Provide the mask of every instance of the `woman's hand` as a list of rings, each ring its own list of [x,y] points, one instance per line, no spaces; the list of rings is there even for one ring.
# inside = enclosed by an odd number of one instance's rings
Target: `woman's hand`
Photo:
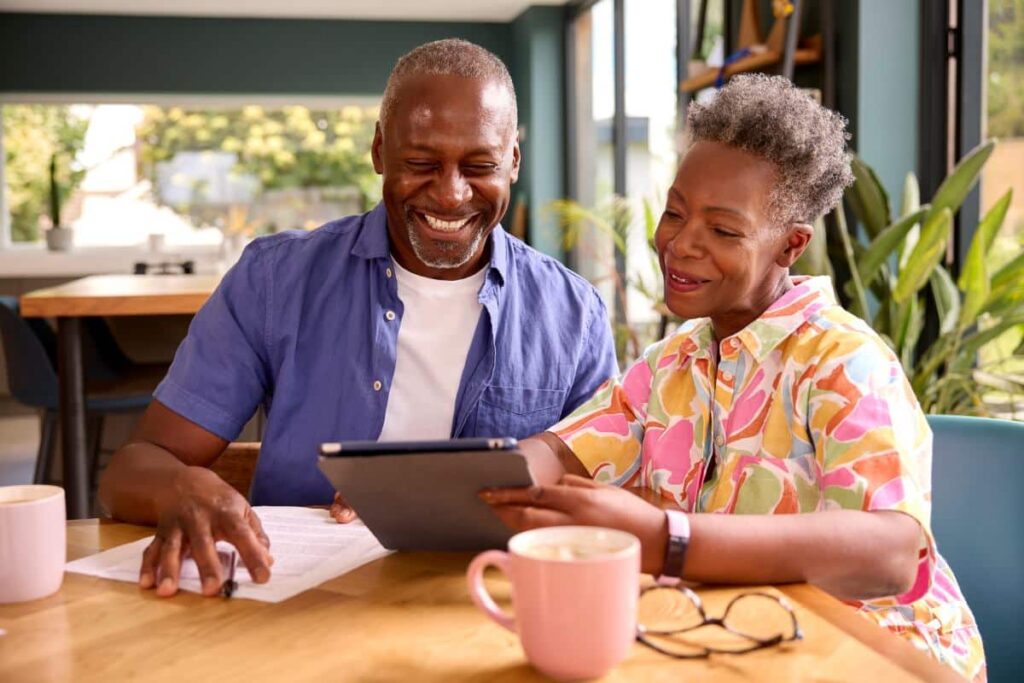
[[[507,526],[518,531],[542,527],[565,525],[598,526],[619,529],[633,534],[641,540],[642,570],[648,573],[659,574],[662,568],[668,531],[665,513],[626,490],[597,483],[590,479],[574,475],[564,475],[557,484],[524,488],[488,489],[481,492],[480,496]]]

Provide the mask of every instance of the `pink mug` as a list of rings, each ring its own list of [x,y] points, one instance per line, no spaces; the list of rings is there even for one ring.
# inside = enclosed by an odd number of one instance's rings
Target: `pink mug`
[[[541,672],[553,678],[570,680],[600,677],[625,658],[635,640],[640,571],[640,543],[636,537],[626,532],[596,527],[564,526],[531,530],[514,535],[508,542],[508,552],[493,550],[482,553],[473,559],[467,571],[469,591],[474,603],[498,624],[518,634],[528,660]],[[496,566],[510,578],[514,617],[498,607],[483,584],[483,573],[487,566]]]
[[[66,558],[66,524],[64,491],[61,487],[42,485],[0,486],[0,604],[23,602],[45,597],[57,591],[61,586]]]

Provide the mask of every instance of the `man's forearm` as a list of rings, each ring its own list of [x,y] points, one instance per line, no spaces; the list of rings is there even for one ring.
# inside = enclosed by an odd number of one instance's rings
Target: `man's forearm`
[[[690,515],[691,537],[685,563],[684,577],[693,581],[760,584],[808,581],[839,597],[861,599],[902,594],[911,587],[916,571],[921,528],[913,518],[898,512],[867,512],[848,510],[836,510],[804,514],[780,515],[744,515],[702,514]]]
[[[130,442],[117,450],[102,476],[99,485],[99,497],[103,505],[115,519],[138,524],[156,524],[160,510],[166,502],[174,497],[175,480],[188,466],[167,450],[149,442]]]

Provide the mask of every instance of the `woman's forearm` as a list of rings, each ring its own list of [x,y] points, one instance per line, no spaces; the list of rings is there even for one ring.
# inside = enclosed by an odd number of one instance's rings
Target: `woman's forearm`
[[[917,521],[905,514],[893,511],[865,512],[848,509],[789,515],[746,515],[690,514],[691,536],[684,567],[684,578],[702,582],[763,584],[807,581],[840,598],[861,599],[903,594],[911,588],[916,574],[921,529]]]

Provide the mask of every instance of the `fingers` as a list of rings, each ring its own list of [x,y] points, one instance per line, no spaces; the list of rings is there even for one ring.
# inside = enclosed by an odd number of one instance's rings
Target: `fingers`
[[[339,523],[348,523],[357,519],[356,513],[345,501],[340,495],[336,493],[333,501],[330,507],[330,515]]]
[[[587,503],[592,487],[560,484],[552,486],[540,486],[525,488],[510,488],[486,489],[479,494],[484,501],[492,505],[513,505],[543,508],[564,513],[570,513]]]
[[[199,572],[202,594],[208,596],[213,596],[220,592],[223,580],[221,561],[216,549],[215,540],[205,519],[199,523],[194,518],[186,520],[184,525],[190,552]]]
[[[560,511],[520,505],[493,505],[492,509],[502,522],[511,529],[521,531],[543,527],[569,525],[574,523],[573,519],[568,515]]]
[[[139,586],[144,589],[154,588],[155,583],[158,570],[158,566],[162,544],[162,540],[158,537],[154,537],[153,541],[147,547],[144,551],[140,569],[139,582]]]
[[[606,486],[597,482],[590,478],[572,474],[566,474],[561,479],[559,483],[564,485],[582,488],[594,489]]]
[[[157,587],[157,596],[166,597],[174,595],[177,591],[180,574],[181,558],[183,548],[184,534],[181,528],[174,527],[164,532],[159,554],[159,583]]]
[[[250,575],[256,583],[266,583],[270,577],[270,554],[268,549],[269,541],[262,540],[253,526],[244,518],[237,516],[228,522],[222,533],[223,538],[234,545]],[[248,517],[256,517],[255,513],[250,509]]]

